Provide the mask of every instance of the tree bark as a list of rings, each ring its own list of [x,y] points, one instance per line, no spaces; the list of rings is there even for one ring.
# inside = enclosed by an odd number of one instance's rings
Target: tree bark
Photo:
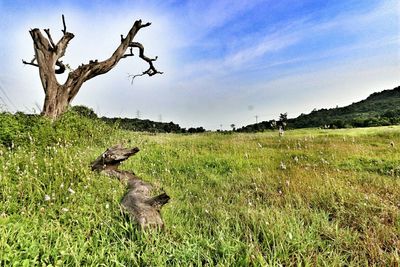
[[[82,64],[76,69],[69,72],[68,77],[63,85],[57,82],[56,74],[64,73],[67,67],[60,59],[64,56],[67,47],[70,41],[74,38],[74,34],[67,32],[64,17],[62,16],[64,28],[62,37],[56,45],[51,36],[49,28],[44,30],[47,36],[47,39],[37,27],[29,32],[33,40],[35,55],[32,61],[28,62],[23,60],[24,64],[32,65],[39,68],[39,73],[43,89],[44,89],[45,97],[42,115],[55,119],[67,110],[68,106],[82,87],[83,83],[92,78],[106,73],[116,66],[120,59],[133,56],[132,48],[139,48],[139,57],[148,63],[150,68],[140,75],[146,74],[150,76],[157,74],[163,74],[154,67],[153,63],[157,58],[152,59],[144,56],[144,46],[132,40],[140,29],[149,26],[150,23],[142,24],[142,20],[137,20],[133,25],[125,38],[121,35],[121,42],[112,55],[107,59],[102,61],[92,60],[87,64]],[[126,53],[127,48],[130,48],[130,52]]]
[[[161,208],[169,201],[170,197],[165,193],[152,197],[150,195],[152,188],[150,184],[143,181],[132,172],[117,170],[120,163],[140,151],[137,147],[131,149],[123,148],[119,145],[109,148],[92,163],[92,171],[99,171],[110,176],[116,177],[123,182],[127,182],[128,190],[121,202],[124,211],[126,211],[129,215],[142,229],[151,228],[163,228],[164,224],[160,212]]]

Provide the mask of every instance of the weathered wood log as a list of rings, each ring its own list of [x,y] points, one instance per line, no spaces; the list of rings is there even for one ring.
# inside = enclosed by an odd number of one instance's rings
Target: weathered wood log
[[[133,220],[137,222],[142,229],[153,227],[158,228],[162,228],[164,224],[161,217],[160,211],[163,205],[164,205],[169,201],[170,197],[165,193],[164,193],[154,197],[149,196],[153,188],[152,185],[143,181],[132,172],[117,170],[120,163],[140,151],[137,147],[131,149],[125,148],[119,145],[106,149],[91,165],[93,171],[99,171],[110,176],[116,177],[123,182],[127,182],[128,190],[121,202],[124,211],[126,211]]]

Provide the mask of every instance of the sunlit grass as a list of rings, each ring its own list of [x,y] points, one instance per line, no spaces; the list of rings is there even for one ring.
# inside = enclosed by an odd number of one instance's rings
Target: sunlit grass
[[[308,265],[380,265],[384,266],[400,264],[400,127],[336,130],[323,130],[313,129],[289,131],[281,138],[274,132],[251,134],[225,134],[209,133],[198,135],[151,135],[126,132],[106,127],[97,130],[94,125],[92,130],[77,136],[66,127],[60,133],[60,141],[41,141],[15,144],[13,148],[0,147],[0,265],[19,265],[50,264],[54,265],[157,266],[173,265],[180,266],[218,265],[223,266]],[[107,147],[117,143],[139,147],[142,151],[122,165],[122,169],[133,170],[138,176],[170,194],[172,200],[162,210],[166,228],[161,232],[141,232],[120,212],[119,203],[125,192],[124,186],[117,181],[90,171],[89,164]]]

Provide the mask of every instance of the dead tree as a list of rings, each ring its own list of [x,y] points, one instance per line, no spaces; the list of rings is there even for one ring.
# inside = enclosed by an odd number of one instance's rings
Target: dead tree
[[[99,171],[108,175],[116,177],[123,182],[127,182],[128,190],[120,204],[133,220],[137,222],[139,226],[143,229],[151,227],[160,228],[164,227],[160,212],[161,208],[169,201],[170,197],[165,193],[159,195],[154,197],[150,197],[152,186],[138,178],[133,172],[118,170],[120,163],[140,151],[137,147],[131,149],[123,148],[119,145],[109,148],[92,163],[92,171]]]
[[[83,64],[74,70],[70,70],[67,79],[64,84],[59,84],[55,75],[64,73],[70,67],[60,59],[65,55],[66,49],[70,41],[74,38],[74,34],[67,31],[64,16],[62,14],[63,27],[61,39],[56,44],[53,40],[49,29],[44,29],[47,39],[38,28],[30,30],[30,34],[33,40],[35,55],[31,61],[21,61],[25,64],[31,65],[39,68],[39,73],[42,85],[45,93],[45,97],[42,115],[54,119],[66,111],[69,104],[77,94],[84,82],[99,75],[106,73],[116,66],[121,59],[133,56],[133,48],[139,49],[139,57],[149,64],[149,68],[141,74],[133,75],[132,78],[139,76],[147,75],[152,76],[158,73],[163,74],[156,69],[153,63],[157,58],[150,58],[144,55],[144,46],[140,43],[132,41],[139,30],[152,24],[150,23],[142,24],[142,20],[136,20],[125,38],[121,34],[121,42],[112,55],[104,61],[90,60],[88,64]]]

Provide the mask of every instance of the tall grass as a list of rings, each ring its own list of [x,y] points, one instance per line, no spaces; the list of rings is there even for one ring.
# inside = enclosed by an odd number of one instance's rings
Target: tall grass
[[[69,113],[60,121],[53,124],[41,118],[27,118],[1,114],[0,155],[0,265],[30,266],[34,265],[77,266],[85,265],[122,266],[256,266],[276,265],[334,266],[399,265],[400,258],[400,127],[339,130],[303,130],[289,131],[282,139],[275,132],[224,135],[213,133],[198,135],[151,135],[127,132]],[[158,190],[165,190],[171,197],[171,202],[164,207],[162,212],[166,227],[162,232],[142,232],[120,211],[119,203],[125,192],[124,186],[117,181],[90,171],[89,165],[106,147],[121,142],[128,146],[139,146],[142,151],[122,166],[155,185]]]

